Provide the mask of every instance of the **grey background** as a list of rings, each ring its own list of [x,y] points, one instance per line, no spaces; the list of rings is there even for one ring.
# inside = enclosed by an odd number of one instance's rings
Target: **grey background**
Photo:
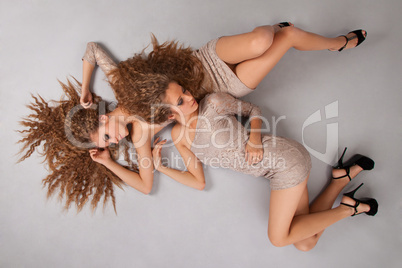
[[[137,1],[8,1],[0,1],[0,116],[1,145],[0,218],[0,267],[381,267],[397,267],[401,262],[401,161],[401,49],[402,36],[400,15],[402,4],[400,0],[370,1],[331,0],[275,1],[206,0],[202,1],[171,0]],[[151,31],[162,41],[176,39],[195,48],[216,37],[250,31],[256,26],[288,20],[306,30],[329,36],[344,34],[351,30],[362,28],[368,30],[368,39],[359,48],[342,52],[302,52],[291,50],[266,78],[256,91],[244,98],[260,106],[266,118],[286,116],[279,124],[278,133],[302,142],[302,124],[316,110],[324,111],[326,105],[338,101],[339,116],[310,126],[304,132],[306,145],[320,152],[326,152],[326,123],[338,123],[339,151],[328,152],[334,159],[344,146],[350,147],[346,159],[356,153],[365,154],[375,159],[376,167],[372,172],[365,171],[346,187],[346,191],[363,181],[366,185],[357,196],[376,197],[381,207],[376,217],[360,216],[343,220],[327,229],[315,249],[307,253],[299,252],[292,246],[276,249],[267,239],[269,191],[268,181],[221,169],[206,168],[207,189],[199,193],[157,173],[152,193],[148,197],[131,188],[116,191],[118,216],[109,205],[104,211],[100,208],[92,215],[88,208],[77,214],[74,208],[65,213],[55,197],[46,201],[46,190],[41,188],[41,181],[47,173],[37,154],[20,164],[16,165],[18,147],[15,143],[20,137],[14,130],[19,129],[17,121],[29,113],[25,106],[30,100],[30,93],[39,93],[48,100],[61,98],[61,89],[56,79],[64,81],[69,74],[81,80],[82,64],[81,59],[88,41],[101,42],[117,60],[123,60],[148,45]],[[329,180],[331,166],[312,156],[313,168],[308,184],[311,198],[315,198]],[[103,73],[97,69],[93,86],[95,92],[112,101],[113,95],[104,79]],[[169,130],[162,134],[169,139]],[[164,154],[177,153],[167,149]]]

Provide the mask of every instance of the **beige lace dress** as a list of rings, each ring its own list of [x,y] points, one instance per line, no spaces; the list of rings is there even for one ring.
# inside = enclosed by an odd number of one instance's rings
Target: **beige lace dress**
[[[228,168],[240,172],[258,177],[262,176],[270,179],[270,186],[272,190],[278,190],[293,187],[304,181],[308,177],[311,167],[311,161],[310,156],[306,149],[300,144],[293,140],[277,136],[265,135],[262,136],[262,141],[264,153],[262,161],[256,164],[249,165],[245,159],[245,147],[249,137],[248,133],[241,123],[237,120],[235,115],[247,116],[251,118],[261,115],[259,108],[251,103],[245,102],[235,98],[228,94],[222,93],[214,93],[205,97],[199,104],[199,112],[194,140],[191,145],[191,150],[200,160],[203,164],[215,167]]]
[[[193,53],[201,62],[204,68],[206,74],[205,78],[204,85],[212,85],[213,92],[221,92],[228,93],[236,97],[241,97],[252,92],[253,90],[249,88],[241,82],[234,72],[216,55],[216,43],[218,39],[211,41]],[[107,76],[108,72],[117,67],[117,65],[105,50],[95,42],[89,42],[87,45],[86,51],[82,59],[84,59],[93,65],[98,65]]]

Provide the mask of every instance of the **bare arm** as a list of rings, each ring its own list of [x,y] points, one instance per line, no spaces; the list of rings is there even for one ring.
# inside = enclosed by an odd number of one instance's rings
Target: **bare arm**
[[[136,149],[137,155],[139,174],[138,174],[142,182],[148,193],[152,190],[154,174],[153,173],[154,168],[152,159],[151,142],[151,138],[149,129],[142,129],[141,125],[135,122],[133,124],[133,133],[132,137],[133,143]]]
[[[103,165],[114,173],[122,180],[127,184],[137,190],[145,194],[149,194],[151,190],[152,186],[152,181],[150,186],[148,181],[144,181],[139,174],[133,171],[127,169],[117,163],[111,159],[110,154],[108,149],[101,151],[97,149],[90,150],[90,155],[93,160]]]
[[[155,168],[162,173],[170,177],[178,182],[190,187],[200,190],[203,190],[205,187],[205,178],[203,169],[202,164],[199,159],[195,156],[193,152],[187,148],[185,144],[180,140],[176,147],[181,155],[188,171],[182,171],[170,168],[162,165],[160,158],[160,153],[162,146],[166,141],[161,141],[156,144],[153,153]],[[178,126],[174,126],[172,130],[172,136],[173,140],[177,140],[178,133]]]
[[[85,108],[89,108],[92,104],[92,95],[89,88],[90,83],[92,75],[94,69],[94,65],[90,64],[87,60],[83,60],[83,73],[82,82],[81,97],[80,101],[81,105]]]

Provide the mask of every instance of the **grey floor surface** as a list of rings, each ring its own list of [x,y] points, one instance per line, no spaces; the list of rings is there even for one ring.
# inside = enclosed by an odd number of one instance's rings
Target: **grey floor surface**
[[[400,267],[402,245],[401,152],[402,138],[401,47],[402,39],[401,20],[402,2],[398,0],[368,1],[333,0],[269,1],[210,0],[198,1],[173,0],[135,1],[10,1],[0,0],[0,131],[1,135],[0,188],[0,267],[293,267]],[[368,39],[358,48],[340,53],[327,51],[305,52],[290,50],[254,93],[243,98],[260,106],[266,119],[287,117],[278,123],[278,133],[305,143],[312,155],[313,167],[308,185],[311,199],[315,197],[329,181],[331,167],[337,155],[347,145],[349,149],[346,159],[355,153],[365,154],[375,159],[377,167],[371,172],[366,171],[348,185],[347,190],[360,183],[366,183],[359,196],[375,196],[381,207],[376,217],[361,216],[345,219],[329,227],[324,233],[316,248],[309,252],[300,252],[293,247],[275,248],[267,238],[269,191],[268,181],[221,169],[206,168],[207,186],[203,192],[190,189],[160,174],[156,174],[154,189],[148,197],[130,188],[116,191],[118,216],[109,205],[104,211],[99,208],[93,216],[88,209],[78,214],[73,209],[64,213],[56,198],[46,201],[46,192],[41,187],[41,180],[47,173],[37,154],[20,164],[16,164],[18,121],[29,112],[25,106],[30,100],[30,93],[39,93],[47,99],[58,99],[62,93],[57,80],[65,81],[70,74],[81,80],[82,64],[81,59],[88,41],[100,42],[119,60],[124,60],[147,45],[152,31],[161,41],[175,39],[196,48],[216,37],[250,31],[256,26],[275,23],[280,21],[289,21],[306,30],[329,36],[344,34],[351,30],[362,28],[368,30]],[[97,69],[93,86],[95,92],[112,101],[113,97],[101,71]],[[178,153],[168,149],[165,154],[173,158]],[[321,115],[321,119],[314,119],[313,115]],[[169,139],[169,131],[163,133]]]

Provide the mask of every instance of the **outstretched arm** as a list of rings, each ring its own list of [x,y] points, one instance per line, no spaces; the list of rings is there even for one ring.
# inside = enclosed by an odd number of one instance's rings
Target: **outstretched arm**
[[[200,190],[203,190],[205,187],[205,178],[203,170],[202,164],[198,158],[181,141],[175,145],[181,155],[188,171],[182,171],[170,168],[162,165],[161,158],[161,151],[163,144],[165,144],[166,140],[158,142],[158,140],[155,140],[155,146],[153,152],[154,165],[156,170],[187,186]],[[178,126],[174,126],[172,130],[172,136],[173,140],[177,140],[177,136]]]
[[[110,82],[113,82],[113,78],[108,75],[110,71],[117,67],[117,65],[108,53],[100,47],[97,43],[93,42],[89,42],[87,45],[86,51],[82,59],[83,61],[83,73],[82,84],[81,103],[85,108],[89,108],[92,103],[92,95],[89,88],[90,83],[93,71],[96,64],[100,67],[107,77]]]

